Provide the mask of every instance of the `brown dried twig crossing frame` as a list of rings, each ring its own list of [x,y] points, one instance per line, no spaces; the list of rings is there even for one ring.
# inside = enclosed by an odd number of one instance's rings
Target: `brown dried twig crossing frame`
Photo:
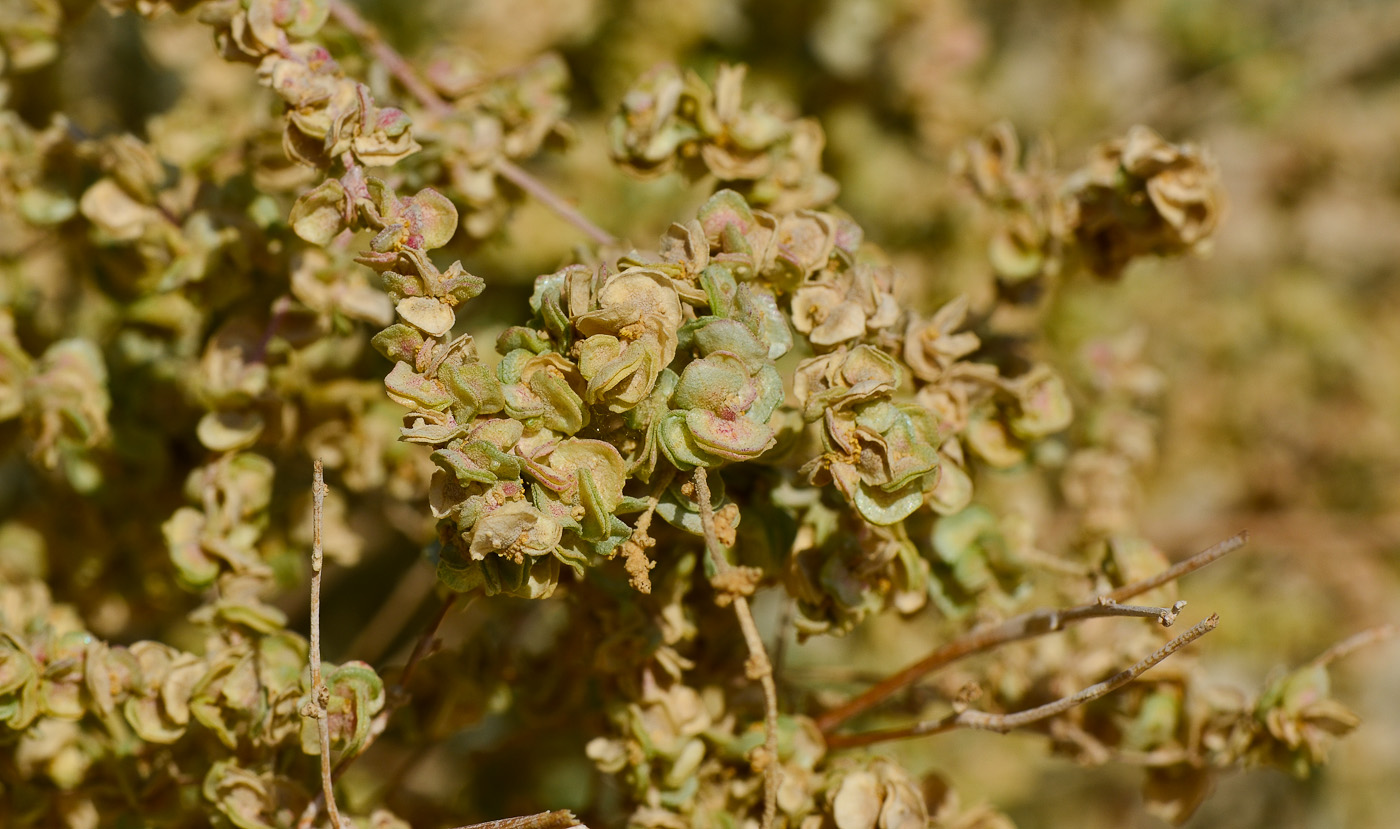
[[[890,676],[848,701],[824,713],[815,720],[829,742],[840,725],[867,711],[930,673],[968,656],[989,651],[1005,644],[1057,631],[1069,623],[1108,616],[1156,616],[1167,626],[1180,608],[1139,608],[1117,604],[1187,575],[1244,546],[1248,537],[1246,532],[1240,532],[1152,577],[1125,585],[1082,605],[1061,609],[1043,609],[1019,615],[1000,623],[980,627],[936,649],[927,656]]]
[[[1186,645],[1214,629],[1220,620],[1217,614],[1212,615],[1130,667],[1103,681],[1083,689],[1076,693],[1028,710],[1006,714],[997,714],[967,709],[956,711],[938,720],[925,721],[901,728],[866,732],[854,735],[834,735],[826,739],[829,749],[853,748],[891,740],[938,734],[961,728],[992,731],[1003,733],[1052,717],[1117,690]]]

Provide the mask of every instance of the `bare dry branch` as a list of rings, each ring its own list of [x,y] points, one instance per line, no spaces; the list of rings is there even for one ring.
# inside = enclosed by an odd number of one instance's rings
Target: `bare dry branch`
[[[1061,630],[1066,624],[1108,616],[1144,616],[1157,619],[1168,626],[1180,609],[1180,603],[1172,608],[1144,608],[1117,604],[1200,569],[1244,545],[1248,534],[1241,532],[1182,562],[1153,577],[1126,585],[1082,605],[1064,609],[1043,609],[1019,615],[1000,623],[979,627],[936,649],[927,656],[890,676],[844,703],[822,714],[816,721],[823,734],[829,736],[848,720],[868,710],[932,672],[968,656],[988,651],[1005,644]]]
[[[320,759],[322,790],[321,797],[332,826],[338,829],[342,826],[333,791],[333,779],[331,767],[328,712],[329,690],[325,685],[321,670],[320,594],[324,559],[323,552],[323,523],[324,501],[327,490],[324,480],[323,465],[320,459],[314,461],[313,494],[313,533],[309,660],[310,664],[312,702],[302,709],[303,716],[312,716],[317,720],[320,748]],[[299,826],[310,826],[316,817],[309,807],[302,816]]]
[[[1242,531],[1234,535],[1152,577],[1129,584],[1105,594],[1105,598],[1119,602],[1137,596],[1187,575],[1208,565],[1245,545],[1248,541],[1248,531]]]
[[[1162,661],[1182,647],[1214,629],[1218,625],[1219,615],[1213,614],[1185,633],[1169,642],[1139,662],[1107,679],[1083,689],[1076,693],[1028,710],[1009,714],[994,714],[973,710],[958,711],[938,720],[920,722],[908,727],[868,732],[854,735],[835,735],[826,739],[830,749],[851,748],[887,741],[942,733],[960,728],[992,731],[1003,734],[1013,730],[1057,715],[1116,690]]]
[[[608,245],[617,241],[613,235],[596,225],[576,208],[553,191],[545,184],[514,163],[504,158],[498,158],[494,166],[498,174],[543,204],[557,215],[582,232],[595,244]]]
[[[410,94],[424,107],[438,116],[449,115],[452,110],[451,105],[440,97],[426,80],[422,78],[408,61],[386,42],[375,28],[361,17],[355,9],[342,0],[330,0],[330,14],[345,30],[364,43],[371,53]]]
[[[385,729],[391,716],[408,702],[407,686],[418,664],[432,651],[439,629],[457,600],[458,594],[449,592],[436,614],[420,635],[398,680],[391,689],[385,706],[371,722],[369,735],[356,753],[342,757],[335,770],[335,775],[337,779],[353,761],[369,749]]]

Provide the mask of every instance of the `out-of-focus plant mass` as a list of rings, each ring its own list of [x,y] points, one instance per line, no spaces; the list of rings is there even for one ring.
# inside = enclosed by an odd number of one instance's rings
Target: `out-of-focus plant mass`
[[[1397,8],[1363,1],[1321,11],[1269,0],[1220,7],[1195,0],[974,4],[964,0],[384,2],[329,0],[3,0],[0,4],[0,826],[125,827],[558,827],[870,829],[1132,826],[1383,826],[1399,811],[1395,650],[1400,553],[1400,289],[1400,81]]]

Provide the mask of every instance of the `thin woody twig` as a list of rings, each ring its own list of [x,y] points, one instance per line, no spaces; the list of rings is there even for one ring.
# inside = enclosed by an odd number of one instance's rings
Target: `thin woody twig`
[[[1172,640],[1139,662],[1107,679],[1083,689],[1075,694],[1024,711],[1008,714],[995,714],[967,709],[952,713],[941,719],[921,722],[907,727],[869,732],[853,735],[836,735],[826,738],[829,749],[852,748],[892,740],[937,734],[961,728],[992,731],[1005,734],[1015,729],[1052,717],[1117,690],[1165,659],[1184,646],[1214,629],[1219,623],[1219,615],[1213,614],[1182,635]]]
[[[415,645],[395,687],[399,692],[406,689],[417,666],[427,655],[433,645],[438,631],[456,602],[459,594],[451,591],[445,598],[437,613],[420,636]]]
[[[1385,624],[1361,631],[1331,646],[1312,661],[1312,665],[1325,666],[1360,649],[1396,636],[1400,634],[1400,625],[1394,624]]]
[[[596,244],[609,245],[618,241],[610,233],[596,225],[576,208],[555,193],[546,185],[517,165],[502,156],[495,161],[496,172],[526,193],[539,201],[557,215],[581,231]]]
[[[978,628],[938,649],[922,660],[880,681],[866,691],[817,718],[817,725],[827,735],[849,719],[862,713],[923,676],[962,658],[1013,642],[1061,630],[1069,624],[1095,618],[1116,617],[1134,617],[1155,618],[1165,627],[1172,624],[1186,602],[1178,602],[1170,608],[1120,605],[1112,601],[1100,600],[1069,608],[1042,609],[1019,615],[999,624]]]
[[[341,0],[330,0],[330,15],[348,32],[366,44],[369,50],[401,85],[428,110],[439,116],[445,116],[452,111],[451,105],[440,97],[427,81],[420,76],[408,61],[386,42],[375,28],[361,17],[351,6]]]
[[[1207,761],[1200,754],[1200,748],[1167,747],[1146,751],[1134,751],[1105,745],[1077,725],[1067,721],[1057,721],[1051,729],[1052,737],[1072,742],[1089,755],[1094,765],[1110,761],[1148,768],[1162,768],[1186,764],[1199,766]],[[1361,631],[1333,645],[1313,659],[1308,665],[1326,667],[1338,659],[1348,656],[1360,649],[1400,635],[1400,625],[1392,624],[1381,625]]]
[[[418,639],[398,680],[391,689],[385,707],[372,719],[368,735],[355,753],[342,756],[328,776],[329,780],[333,782],[339,779],[353,762],[367,751],[385,730],[392,715],[407,703],[406,688],[417,665],[429,654],[438,631],[458,598],[458,593],[449,593],[439,610]],[[309,828],[325,804],[331,802],[327,791],[323,791],[307,805],[298,823],[299,829]]]
[[[1043,609],[1019,615],[1000,623],[977,628],[938,648],[922,659],[895,673],[844,703],[824,713],[816,719],[818,727],[827,738],[846,721],[868,710],[928,674],[963,658],[1013,642],[1058,631],[1068,624],[1093,618],[1130,615],[1156,616],[1166,626],[1181,608],[1138,608],[1117,603],[1149,591],[1201,568],[1244,545],[1248,535],[1242,532],[1152,577],[1126,585],[1083,605],[1065,609]]]
[[[1180,578],[1205,566],[1244,546],[1248,540],[1248,531],[1242,531],[1234,535],[1152,577],[1129,584],[1107,593],[1103,597],[1119,602],[1134,597]]]
[[[1094,603],[1061,610],[1038,611],[1031,615],[1045,616],[1052,630],[1058,630],[1068,623],[1094,618],[1119,617],[1130,617],[1156,619],[1164,628],[1173,625],[1180,612],[1188,603],[1181,599],[1169,607],[1121,605],[1107,597],[1102,597]]]
[[[346,30],[364,43],[371,53],[410,94],[425,108],[439,117],[446,117],[454,111],[452,104],[444,100],[407,60],[382,38],[378,31],[343,0],[330,0],[330,15]],[[616,243],[615,237],[594,223],[543,183],[509,160],[500,157],[495,164],[496,172],[582,232],[594,243],[604,245]]]
[[[748,677],[760,680],[765,702],[765,764],[763,769],[765,777],[764,811],[760,829],[771,829],[777,814],[777,794],[780,781],[777,745],[778,712],[777,691],[772,665],[754,619],[746,596],[735,593],[731,597],[750,656],[747,669]],[[733,569],[725,557],[718,537],[705,467],[696,467],[694,474],[694,494],[698,504],[707,550],[718,575]]]
[[[332,826],[339,829],[342,824],[334,796],[331,766],[328,716],[329,690],[325,685],[321,670],[320,599],[323,565],[323,520],[324,500],[327,490],[324,480],[322,460],[316,459],[314,463],[313,494],[313,536],[310,626],[310,665],[312,701],[302,709],[303,716],[313,716],[317,721],[319,735],[322,790],[321,795]]]
[[[566,809],[532,815],[495,820],[458,827],[455,829],[565,829],[582,826],[572,812]]]

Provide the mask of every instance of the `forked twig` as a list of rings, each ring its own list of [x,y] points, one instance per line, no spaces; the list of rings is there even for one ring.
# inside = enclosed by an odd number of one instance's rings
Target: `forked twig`
[[[383,39],[379,32],[343,0],[330,0],[330,14],[344,29],[364,43],[370,52],[409,93],[425,108],[440,118],[452,114],[453,106],[442,98],[405,58]],[[597,245],[608,245],[616,242],[615,237],[595,224],[542,182],[511,161],[501,157],[495,164],[496,172],[579,230]]]
[[[1165,659],[1177,650],[1214,629],[1218,625],[1219,615],[1213,614],[1182,635],[1172,640],[1139,662],[1103,681],[1083,689],[1076,693],[1037,707],[1009,714],[995,714],[968,709],[951,713],[942,719],[921,722],[901,728],[867,732],[853,735],[834,735],[826,738],[829,749],[851,748],[892,740],[942,733],[960,728],[992,731],[1004,734],[1018,728],[1052,717],[1117,690]]]
[[[1142,594],[1210,564],[1247,543],[1247,533],[1241,532],[1154,576],[1121,587],[1082,605],[1063,609],[1041,609],[1016,616],[1001,623],[979,627],[938,648],[922,659],[895,673],[844,703],[824,713],[815,720],[829,742],[834,731],[850,719],[867,711],[932,672],[968,656],[988,651],[1009,643],[1057,631],[1068,624],[1093,618],[1136,615],[1157,616],[1165,626],[1180,608],[1139,608],[1116,603]]]
[[[754,619],[746,596],[737,593],[732,595],[733,604],[749,653],[747,673],[750,678],[760,680],[765,702],[765,764],[763,769],[765,777],[764,811],[760,829],[771,829],[776,818],[778,786],[780,782],[777,739],[778,715],[777,691],[772,665]],[[706,470],[702,466],[695,469],[693,480],[707,549],[717,574],[725,574],[732,569],[725,556],[718,538]]]
[[[1204,750],[1194,739],[1191,747],[1166,747],[1145,751],[1136,751],[1107,746],[1075,724],[1067,721],[1056,722],[1051,733],[1054,738],[1071,741],[1092,758],[1090,762],[1095,765],[1110,761],[1148,768],[1163,768],[1185,764],[1200,766],[1209,762],[1203,755]],[[1400,635],[1400,625],[1389,623],[1363,630],[1335,643],[1301,668],[1324,667],[1361,649]]]

